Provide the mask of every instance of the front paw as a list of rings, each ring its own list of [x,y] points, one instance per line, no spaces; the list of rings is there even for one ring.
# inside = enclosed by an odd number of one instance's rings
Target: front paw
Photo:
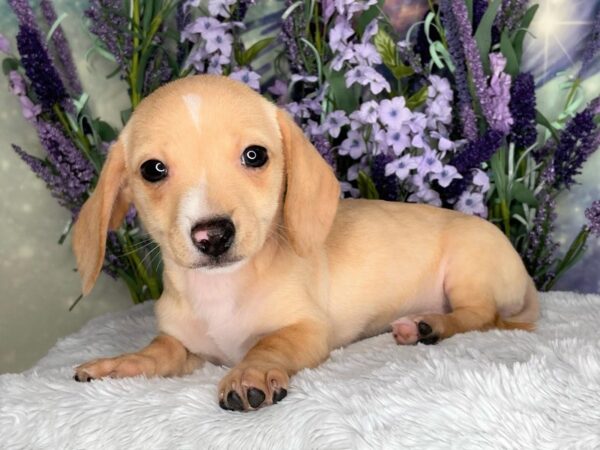
[[[79,382],[86,382],[107,377],[114,378],[132,377],[140,375],[153,376],[156,371],[156,363],[154,359],[146,355],[134,354],[127,354],[116,357],[97,359],[81,365],[75,368],[75,374],[73,378]]]
[[[222,408],[227,410],[244,411],[256,409],[263,406],[274,404],[286,397],[289,380],[289,377],[284,369],[269,367],[262,367],[250,365],[240,365],[233,368],[221,381],[218,388],[219,396],[219,404]]]

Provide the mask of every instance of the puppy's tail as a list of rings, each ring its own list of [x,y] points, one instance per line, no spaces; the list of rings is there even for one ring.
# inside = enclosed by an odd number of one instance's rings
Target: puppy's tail
[[[514,322],[502,319],[500,316],[496,316],[495,327],[499,329],[510,330],[519,330],[530,331],[528,332],[534,331],[536,327],[535,323],[523,322]]]
[[[507,318],[503,318],[497,315],[495,321],[495,326],[500,329],[513,330],[518,329],[528,331],[534,331],[536,327],[535,322],[539,317],[540,308],[539,301],[539,296],[533,280],[529,278],[526,292],[524,298],[524,302],[522,311],[515,315]]]

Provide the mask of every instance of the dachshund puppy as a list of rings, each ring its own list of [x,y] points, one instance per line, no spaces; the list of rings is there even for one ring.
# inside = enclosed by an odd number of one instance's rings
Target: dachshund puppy
[[[319,365],[334,348],[390,330],[399,344],[433,343],[462,332],[492,328],[532,330],[539,311],[536,289],[517,253],[501,232],[486,220],[431,206],[368,200],[340,200],[339,184],[331,169],[287,114],[244,85],[224,77],[205,75],[177,80],[157,90],[139,105],[109,153],[96,189],[81,211],[74,228],[73,243],[85,294],[91,291],[103,264],[107,231],[118,227],[130,205],[134,204],[147,230],[160,246],[164,263],[164,291],[155,308],[160,335],[138,353],[91,361],[76,368],[75,380],[86,381],[108,377],[187,375],[206,360],[232,367],[218,386],[218,401],[224,409],[249,410],[276,403],[286,395],[290,376],[302,369]]]

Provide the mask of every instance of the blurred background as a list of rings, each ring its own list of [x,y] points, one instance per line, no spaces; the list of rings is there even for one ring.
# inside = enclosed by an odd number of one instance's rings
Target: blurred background
[[[106,312],[129,308],[131,301],[125,285],[103,274],[91,295],[80,302],[71,312],[67,310],[80,293],[80,283],[69,241],[60,246],[57,241],[68,221],[68,212],[59,206],[45,187],[11,149],[10,143],[16,143],[31,153],[40,153],[37,135],[33,129],[22,117],[18,99],[9,93],[7,80],[0,74],[0,171],[0,315],[0,373],[24,371],[46,353],[59,338],[75,331],[89,319]],[[590,33],[593,20],[600,11],[600,2],[595,0],[541,0],[538,14],[526,46],[525,69],[535,74],[538,85],[538,108],[551,120],[555,119],[564,102],[566,94],[561,85],[578,64],[582,44]],[[72,47],[84,89],[94,101],[92,107],[99,117],[115,126],[120,125],[119,113],[128,103],[125,84],[117,78],[105,79],[113,67],[100,58],[85,59],[91,41],[82,19],[88,1],[55,0],[55,6],[59,14],[66,13],[67,17],[61,23]],[[570,241],[584,222],[583,209],[595,199],[600,199],[600,152],[596,152],[586,166],[577,186],[559,200],[559,226],[556,234],[559,241]],[[558,283],[556,289],[586,292],[600,292],[600,241],[590,238],[590,247],[584,259]],[[423,17],[428,0],[386,0],[385,8],[396,28],[401,31]],[[16,20],[4,1],[0,6],[0,33],[11,38],[17,32]],[[586,101],[600,94],[600,76],[597,69],[583,84]],[[267,9],[282,8],[281,2],[257,0]]]

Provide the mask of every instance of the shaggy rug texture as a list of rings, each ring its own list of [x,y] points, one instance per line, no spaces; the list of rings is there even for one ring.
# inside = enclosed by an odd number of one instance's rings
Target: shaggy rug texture
[[[81,331],[61,340],[35,367],[25,373],[0,375],[0,449],[189,449],[224,448],[272,449],[498,448],[600,448],[600,352],[598,329],[600,322],[600,296],[553,293],[542,295],[542,318],[535,333],[516,331],[473,332],[453,337],[434,346],[396,346],[390,334],[371,338],[333,352],[328,360],[316,370],[305,370],[293,377],[287,398],[277,405],[249,413],[223,411],[216,402],[216,385],[227,369],[208,364],[190,376],[174,379],[152,379],[138,378],[77,383],[72,380],[72,367],[88,359],[136,350],[150,341],[155,332],[151,305],[139,305],[124,313],[106,315],[90,321]]]

